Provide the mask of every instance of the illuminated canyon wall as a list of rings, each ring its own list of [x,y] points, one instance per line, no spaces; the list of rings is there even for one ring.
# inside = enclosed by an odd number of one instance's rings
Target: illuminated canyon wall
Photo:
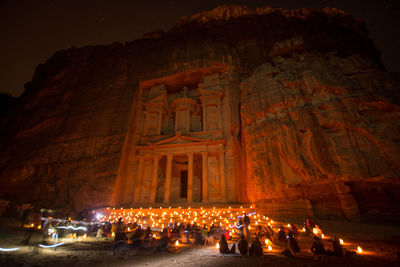
[[[270,202],[279,202],[282,206],[286,202],[295,201],[299,208],[326,217],[333,215],[354,219],[359,218],[359,212],[373,209],[382,204],[390,210],[396,200],[399,187],[395,179],[400,171],[399,142],[399,109],[386,97],[391,92],[395,95],[394,80],[386,73],[375,68],[372,62],[356,55],[341,58],[334,54],[306,53],[283,59],[276,58],[254,70],[250,77],[241,82],[241,108],[243,143],[246,161],[246,173],[248,193],[251,202],[264,202],[273,209]]]
[[[267,7],[254,10],[236,6],[222,7],[187,18],[182,18],[168,31],[157,31],[147,34],[140,39],[128,43],[65,49],[56,53],[44,64],[39,65],[31,82],[26,85],[26,91],[1,122],[0,173],[0,198],[23,202],[31,202],[37,205],[78,211],[105,205],[130,205],[129,197],[122,196],[135,186],[134,177],[129,170],[132,159],[129,145],[135,132],[133,120],[137,103],[137,94],[142,82],[175,75],[198,69],[209,70],[217,66],[225,66],[237,78],[228,86],[241,97],[231,113],[239,112],[240,123],[231,128],[229,135],[237,145],[234,153],[240,160],[236,167],[237,179],[227,179],[227,183],[234,183],[236,202],[255,203],[272,214],[358,219],[367,215],[400,213],[399,187],[400,158],[398,81],[384,70],[379,58],[379,53],[368,38],[364,23],[336,9],[312,10],[302,9],[289,11]],[[202,82],[202,73],[182,80],[178,84],[189,84],[194,88]],[[126,190],[127,184],[123,178],[133,176],[129,181],[131,188]]]

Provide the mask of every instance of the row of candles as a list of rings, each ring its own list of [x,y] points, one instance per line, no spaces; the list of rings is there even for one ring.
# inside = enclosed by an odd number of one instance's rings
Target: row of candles
[[[102,222],[109,221],[112,223],[117,221],[121,216],[123,220],[127,225],[134,223],[140,225],[144,228],[148,226],[154,229],[162,229],[175,222],[193,225],[195,223],[201,227],[204,223],[209,227],[213,223],[217,226],[230,230],[235,229],[239,218],[243,219],[245,212],[252,222],[247,229],[251,230],[260,225],[264,227],[268,225],[274,228],[278,228],[280,224],[266,216],[263,216],[256,212],[253,206],[245,207],[230,207],[226,208],[202,208],[204,207],[196,208],[170,208],[158,208],[120,209],[108,209],[97,218]],[[323,234],[321,229],[317,228],[313,228],[313,233],[319,236],[323,239],[329,238]],[[273,250],[271,242],[265,238],[265,243],[269,251]],[[357,246],[357,252],[363,253],[362,247]],[[343,239],[339,239],[340,244],[344,245]],[[174,245],[179,245],[178,239]],[[301,231],[306,232],[305,227]],[[288,228],[290,228],[290,224],[287,224]],[[128,228],[128,232],[132,229]]]

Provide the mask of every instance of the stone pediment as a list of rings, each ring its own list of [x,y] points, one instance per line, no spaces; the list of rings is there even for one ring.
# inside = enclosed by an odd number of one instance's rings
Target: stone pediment
[[[163,84],[152,87],[151,89],[150,89],[145,101],[144,102],[145,105],[150,105],[156,103],[165,102],[166,104],[167,92],[166,88],[164,84]]]
[[[165,102],[166,100],[167,93],[166,95],[166,93],[162,93],[162,94],[151,99],[150,99],[144,103],[147,104],[161,102]]]
[[[188,144],[192,143],[207,142],[211,140],[209,139],[205,139],[193,137],[185,136],[181,134],[178,133],[178,134],[172,137],[162,140],[159,141],[153,144],[154,145],[159,145],[178,144]]]

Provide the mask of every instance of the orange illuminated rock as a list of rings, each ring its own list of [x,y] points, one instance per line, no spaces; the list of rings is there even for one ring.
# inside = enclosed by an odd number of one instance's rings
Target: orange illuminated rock
[[[398,81],[382,67],[378,52],[367,37],[367,30],[362,22],[337,9],[311,10],[307,9],[287,10],[269,7],[254,9],[238,6],[224,6],[180,20],[171,30],[153,32],[129,43],[66,49],[55,53],[46,63],[38,66],[32,81],[27,84],[25,92],[1,119],[0,162],[0,198],[21,202],[30,202],[38,206],[81,211],[108,205],[120,207],[159,203],[181,205],[188,203],[207,205],[218,203],[250,203],[269,214],[358,220],[362,216],[399,213],[400,133],[400,117]]]

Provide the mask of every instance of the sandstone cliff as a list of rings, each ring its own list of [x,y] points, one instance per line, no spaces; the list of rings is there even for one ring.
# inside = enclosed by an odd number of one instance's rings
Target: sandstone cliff
[[[315,215],[356,218],[373,210],[390,213],[399,213],[399,186],[398,179],[400,171],[398,84],[383,68],[377,51],[369,39],[364,23],[336,9],[313,10],[303,9],[289,11],[267,7],[254,10],[239,6],[225,6],[181,20],[167,32],[158,31],[144,35],[142,39],[127,43],[67,49],[56,53],[43,65],[39,65],[34,76],[16,105],[8,114],[1,130],[0,175],[0,197],[25,202],[33,202],[43,206],[80,210],[111,204],[121,158],[121,153],[130,121],[129,114],[140,81],[197,68],[209,68],[217,63],[232,66],[240,76],[241,97],[240,101],[241,123],[238,139],[242,146],[241,156],[243,160],[240,198],[242,202],[256,202],[273,212],[275,207],[288,207],[288,213],[305,211]]]

